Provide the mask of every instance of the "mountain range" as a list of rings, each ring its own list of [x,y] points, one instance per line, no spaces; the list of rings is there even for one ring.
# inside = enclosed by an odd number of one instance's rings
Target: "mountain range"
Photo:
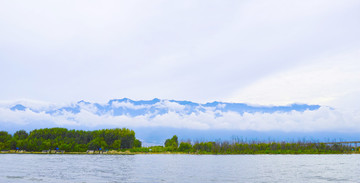
[[[158,99],[146,100],[132,100],[128,98],[112,99],[105,103],[90,102],[82,100],[74,103],[61,105],[42,104],[27,102],[16,102],[0,106],[0,129],[12,133],[21,129],[28,131],[41,128],[61,127],[72,129],[93,130],[107,128],[127,128],[134,129],[137,137],[147,144],[162,144],[165,139],[177,134],[180,139],[202,140],[230,139],[235,136],[253,139],[295,140],[304,138],[311,139],[341,138],[351,140],[359,137],[358,133],[342,133],[337,126],[332,126],[328,124],[337,124],[340,119],[334,109],[318,105],[298,104],[279,106],[268,106],[252,105],[244,103],[218,102],[198,103],[190,101]]]
[[[69,105],[63,106],[43,108],[38,108],[24,105],[20,103],[12,106],[9,106],[11,111],[21,111],[30,110],[36,113],[44,112],[51,115],[59,115],[65,112],[69,112],[75,114],[80,113],[81,110],[85,110],[100,116],[109,113],[114,116],[120,116],[125,115],[133,117],[148,114],[151,116],[160,115],[170,112],[174,112],[178,114],[185,115],[196,114],[200,112],[204,112],[209,110],[223,112],[235,112],[240,114],[247,113],[266,113],[283,112],[298,111],[302,112],[306,110],[316,110],[320,108],[320,105],[295,104],[284,106],[255,106],[242,103],[238,103],[218,102],[216,101],[203,104],[189,101],[167,100],[156,99],[148,100],[141,100],[137,101],[126,98],[121,99],[113,99],[104,104],[87,102],[83,100]]]

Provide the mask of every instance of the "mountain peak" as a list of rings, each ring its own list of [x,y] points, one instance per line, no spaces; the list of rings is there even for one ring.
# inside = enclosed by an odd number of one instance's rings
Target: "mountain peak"
[[[17,111],[24,111],[28,108],[20,104],[18,104],[14,106],[9,109],[13,111],[19,110]]]
[[[116,116],[126,115],[128,116],[155,115],[159,115],[171,112],[182,114],[195,114],[206,111],[231,112],[235,112],[240,114],[247,113],[253,113],[257,112],[264,113],[285,112],[294,111],[316,110],[320,108],[320,105],[295,104],[284,106],[253,106],[242,103],[231,103],[215,101],[203,104],[184,100],[164,100],[156,98],[149,100],[132,100],[128,98],[124,98],[120,99],[112,99],[106,104],[91,103],[84,100],[79,101],[74,105],[62,106],[48,111],[44,110],[43,111],[35,110],[30,107],[28,108],[23,105],[18,104],[10,108],[13,111],[17,110],[22,111],[29,109],[35,112],[44,112],[50,114],[61,114],[65,112],[69,112],[75,114],[79,113],[83,110],[99,115],[110,114]]]

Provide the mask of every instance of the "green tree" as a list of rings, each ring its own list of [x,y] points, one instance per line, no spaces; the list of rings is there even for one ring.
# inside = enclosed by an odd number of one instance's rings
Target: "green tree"
[[[89,141],[88,148],[93,150],[97,150],[101,148],[103,149],[107,148],[107,145],[103,137],[97,137],[94,139],[90,142]]]
[[[190,152],[192,148],[192,145],[190,143],[182,142],[181,142],[179,147],[179,151],[184,152]]]
[[[7,133],[9,132],[4,131],[0,131],[0,142],[5,143],[10,140],[11,140],[12,136],[9,134]]]
[[[121,140],[115,140],[112,145],[112,148],[115,149],[119,150],[121,147]]]
[[[16,132],[15,131],[14,138],[16,138],[18,140],[23,140],[27,138],[29,134],[24,130],[20,130]]]
[[[7,149],[7,150],[11,148],[10,145],[10,144],[12,137],[9,133],[8,135],[8,132],[4,131],[0,131],[0,150],[2,150]]]
[[[178,147],[178,138],[175,134],[171,139],[167,139],[164,144],[166,148],[167,147],[169,150],[173,151],[177,149]]]
[[[142,146],[142,142],[140,140],[136,139],[134,142],[134,147],[136,148],[140,148]]]
[[[10,140],[10,149],[15,150],[16,150],[17,146],[17,143],[15,139],[11,139],[13,140]]]

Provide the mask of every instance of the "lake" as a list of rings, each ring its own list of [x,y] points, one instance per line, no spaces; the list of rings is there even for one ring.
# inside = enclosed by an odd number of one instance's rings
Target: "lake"
[[[360,155],[244,155],[65,155],[7,154],[0,154],[0,182],[91,182],[122,182],[126,183],[151,182],[254,182],[360,182]]]

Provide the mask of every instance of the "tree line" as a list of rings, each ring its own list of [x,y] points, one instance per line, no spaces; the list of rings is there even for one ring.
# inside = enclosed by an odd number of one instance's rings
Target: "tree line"
[[[36,129],[28,133],[24,130],[19,130],[12,135],[5,131],[0,131],[0,150],[21,150],[32,151],[53,150],[57,149],[64,150],[68,152],[84,152],[88,150],[115,150],[137,148],[141,148],[141,141],[135,138],[135,131],[126,128],[106,129],[90,131],[76,130],[69,130],[65,128],[46,128],[44,129]]]
[[[355,148],[351,146],[347,145],[340,144],[332,144],[320,143],[308,141],[286,142],[270,142],[250,141],[246,141],[239,139],[235,139],[231,142],[227,141],[216,141],[202,142],[196,141],[192,143],[190,140],[178,143],[178,138],[175,134],[171,139],[167,139],[164,144],[164,146],[158,146],[135,148],[129,151],[136,152],[150,152],[157,153],[172,152],[176,152],[196,154],[331,154],[348,153],[360,150]]]
[[[245,141],[241,139],[234,139],[230,142],[221,140],[204,142],[197,141],[193,142],[189,141],[191,140],[179,142],[178,138],[176,135],[166,140],[163,146],[142,147],[142,142],[135,138],[135,131],[126,128],[106,129],[90,131],[76,130],[69,130],[65,128],[47,128],[34,130],[29,133],[24,130],[19,130],[12,135],[5,131],[0,131],[0,150],[22,150],[38,152],[44,150],[56,150],[54,149],[64,150],[67,152],[84,152],[88,150],[119,150],[130,149],[131,152],[139,152],[146,153],[150,152],[157,153],[173,152],[197,154],[331,154],[348,153],[360,150],[351,146],[340,144],[330,144],[307,141],[287,142],[277,142]]]

